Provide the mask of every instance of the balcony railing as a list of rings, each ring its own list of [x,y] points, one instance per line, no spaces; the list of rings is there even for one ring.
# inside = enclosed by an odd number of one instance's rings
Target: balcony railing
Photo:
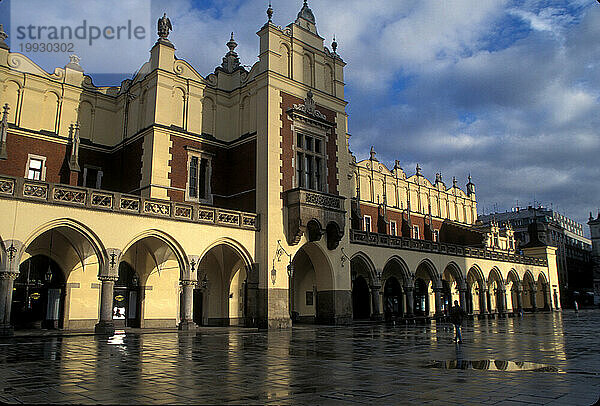
[[[370,233],[358,230],[350,230],[350,242],[353,243],[373,246],[404,249],[432,253],[493,260],[539,266],[547,266],[547,260],[539,258],[529,257],[521,255],[492,251],[480,248],[470,247],[445,243],[441,243],[425,240],[411,239],[411,238],[374,233]]]
[[[259,219],[257,214],[217,208],[191,203],[175,202],[157,199],[153,199],[107,191],[12,177],[1,175],[0,180],[0,197],[5,197],[49,204],[73,206],[87,209],[132,214],[204,224],[211,224],[228,227],[232,227],[257,231],[259,230]]]

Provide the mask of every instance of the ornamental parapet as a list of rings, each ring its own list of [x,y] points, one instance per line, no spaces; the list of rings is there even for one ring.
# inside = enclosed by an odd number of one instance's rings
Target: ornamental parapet
[[[381,247],[403,249],[437,254],[476,258],[538,266],[548,267],[546,259],[537,258],[514,254],[492,251],[485,249],[424,240],[420,240],[397,236],[391,236],[386,234],[370,233],[363,231],[350,229],[350,243]]]
[[[62,205],[93,210],[113,212],[125,214],[164,218],[201,224],[209,224],[258,231],[259,227],[259,218],[257,214],[200,205],[195,203],[179,202],[148,198],[114,192],[26,179],[1,175],[0,180],[0,198],[9,198],[56,205]]]

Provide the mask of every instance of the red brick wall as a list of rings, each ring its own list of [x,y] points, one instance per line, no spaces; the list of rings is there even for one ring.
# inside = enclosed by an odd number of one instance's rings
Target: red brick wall
[[[292,108],[294,104],[303,104],[304,100],[281,91],[282,102],[281,103],[281,118],[283,126],[281,130],[281,140],[280,144],[282,151],[281,157],[282,165],[280,171],[282,175],[281,185],[284,192],[294,187],[293,182],[294,169],[292,165],[293,153],[293,133],[291,129],[292,122],[289,118],[287,111]],[[329,189],[329,193],[338,195],[338,181],[337,176],[338,172],[337,163],[337,152],[336,125],[329,135],[326,147],[326,151],[328,155],[327,166],[328,173],[327,182]],[[336,115],[333,111],[317,105],[317,109],[326,116],[328,121],[335,123]]]
[[[188,152],[185,147],[191,147],[212,154],[212,166],[211,189],[213,194],[220,195],[225,197],[215,196],[214,201],[215,206],[253,212],[255,208],[255,191],[232,197],[227,197],[256,188],[256,141],[252,140],[232,148],[222,148],[197,140],[192,140],[171,134],[172,147],[169,149],[172,156],[170,163],[171,171],[169,177],[172,187],[186,189],[188,174]],[[168,195],[171,200],[178,201],[185,201],[185,191],[169,190]]]
[[[367,215],[371,217],[371,232],[377,232],[378,211],[377,207],[370,206],[361,204],[361,211],[362,219],[361,230],[366,231],[365,229],[364,216]]]
[[[83,185],[83,170],[86,165],[100,167],[103,172],[101,188],[104,189],[124,193],[131,193],[140,187],[142,175],[143,142],[143,138],[140,138],[111,153],[94,150],[88,148],[84,145],[80,145],[79,162],[82,171],[79,177],[79,184]]]
[[[0,173],[6,175],[18,177],[24,177],[29,153],[46,157],[46,181],[56,183],[69,183],[69,172],[66,157],[70,147],[66,145],[40,139],[12,134],[9,131],[7,137],[7,148],[8,160],[0,160]]]

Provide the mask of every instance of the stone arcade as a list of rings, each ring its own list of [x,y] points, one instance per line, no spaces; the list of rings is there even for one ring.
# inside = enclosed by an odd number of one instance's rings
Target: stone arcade
[[[65,67],[48,74],[22,54],[13,53],[0,37],[0,102],[3,108],[0,145],[0,330],[5,336],[20,328],[86,329],[109,333],[118,327],[194,329],[196,325],[237,325],[286,328],[294,322],[345,324],[361,318],[422,318],[442,316],[455,298],[471,313],[483,317],[501,316],[520,310],[557,309],[558,298],[555,248],[534,244],[524,250],[526,257],[515,252],[511,234],[499,226],[484,233],[472,227],[477,219],[475,185],[469,180],[464,192],[455,181],[447,187],[440,173],[433,184],[417,170],[410,177],[397,163],[391,170],[377,160],[374,148],[368,160],[357,162],[349,151],[344,92],[344,64],[334,40],[330,51],[318,33],[314,15],[305,1],[295,21],[282,29],[272,22],[273,9],[268,10],[268,21],[259,31],[259,58],[249,71],[240,64],[233,33],[227,44],[228,51],[214,72],[202,77],[187,61],[175,58],[176,49],[168,37],[172,25],[165,15],[159,22],[159,39],[135,76],[116,87],[96,87],[75,56]]]

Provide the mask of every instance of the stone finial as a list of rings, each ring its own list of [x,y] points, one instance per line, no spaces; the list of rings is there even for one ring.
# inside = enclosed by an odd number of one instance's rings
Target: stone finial
[[[269,1],[269,3],[268,8],[266,12],[268,17],[268,22],[272,22],[272,18],[274,11],[272,7],[271,1]]]
[[[371,146],[370,153],[370,160],[377,160],[376,157],[376,153],[373,146]]]
[[[315,18],[313,13],[311,9],[309,8],[307,0],[304,0],[303,6],[297,16],[297,19],[302,18],[312,23],[313,24],[315,24]]]
[[[421,169],[422,169],[418,163],[417,162],[416,169],[416,174],[417,176],[421,176]]]
[[[70,170],[78,172],[80,171],[80,167],[78,163],[78,158],[80,142],[80,126],[79,122],[75,122],[75,123],[71,125],[70,131],[71,139],[71,155],[69,161],[69,166]]]
[[[158,21],[158,33],[159,39],[165,40],[168,41],[169,32],[173,30],[173,28],[170,20],[164,12],[162,19],[161,17]]]
[[[441,173],[436,173],[435,183],[437,184],[442,182],[442,178]]]
[[[395,162],[394,169],[398,169],[402,170],[401,165],[400,167],[400,162],[399,160],[395,160]]]
[[[471,174],[469,172],[468,179],[468,183],[470,184],[472,180]]]
[[[236,54],[235,49],[238,45],[234,38],[234,34],[232,31],[230,39],[226,44],[230,51],[223,57],[222,65],[221,65],[224,70],[229,73],[233,72],[240,67],[240,60],[237,53]]]
[[[234,39],[234,32],[232,32],[231,35],[231,37],[228,43],[226,44],[230,50],[230,52],[234,52],[235,48],[239,45],[237,43]]]
[[[5,41],[8,37],[8,35],[4,30],[3,24],[0,24],[0,48],[3,49],[9,49],[9,47],[5,42]]]
[[[589,214],[589,219],[590,221],[593,220],[593,216],[591,210]]]
[[[335,54],[337,50],[338,44],[336,41],[335,34],[333,37],[333,41],[331,45],[332,47],[333,53]]]
[[[455,176],[453,178],[453,187],[457,187],[457,180]]]

